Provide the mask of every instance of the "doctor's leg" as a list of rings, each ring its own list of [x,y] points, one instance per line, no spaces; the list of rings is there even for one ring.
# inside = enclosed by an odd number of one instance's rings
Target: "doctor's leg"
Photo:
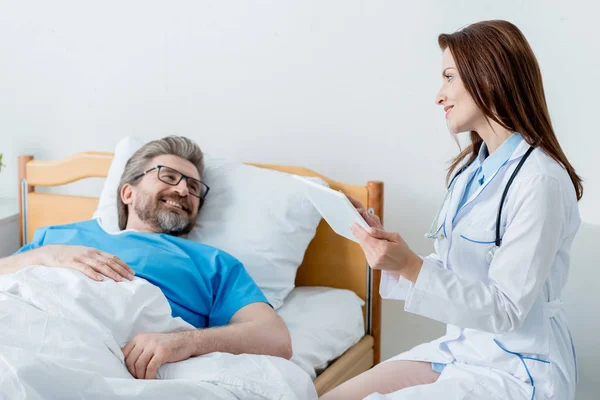
[[[431,399],[464,400],[497,400],[501,399],[520,400],[531,400],[533,395],[531,383],[521,381],[509,374],[492,368],[465,365],[451,364],[444,369],[443,374],[434,383],[425,385],[411,386],[392,393],[373,393],[363,400],[427,400]],[[541,397],[536,395],[535,399]]]
[[[320,398],[324,400],[336,400],[341,399],[345,400],[362,399],[370,394],[377,392],[384,394],[394,392],[408,387],[432,383],[436,381],[440,374],[432,370],[431,363],[427,362],[411,361],[390,361],[379,364],[370,370],[363,373],[335,388]]]

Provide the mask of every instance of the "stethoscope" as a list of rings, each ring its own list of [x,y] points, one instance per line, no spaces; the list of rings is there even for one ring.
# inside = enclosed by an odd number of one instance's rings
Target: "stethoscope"
[[[497,215],[495,233],[496,233],[495,242],[495,246],[490,249],[486,257],[486,262],[491,263],[496,251],[501,245],[500,227],[503,205],[508,192],[516,176],[524,163],[535,148],[531,146],[520,161],[510,177],[505,187],[499,206]],[[441,232],[444,225],[443,221],[434,233],[433,231],[435,226],[438,221],[443,208],[452,190],[457,177],[463,172],[465,171],[470,164],[467,164],[460,169],[452,178],[443,201],[430,227],[429,233],[424,236],[430,239],[438,239],[443,238],[446,236]]]

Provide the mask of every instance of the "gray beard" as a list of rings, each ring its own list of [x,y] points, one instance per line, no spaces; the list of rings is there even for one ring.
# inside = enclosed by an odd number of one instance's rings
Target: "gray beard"
[[[189,213],[185,215],[173,210],[166,209],[166,206],[162,206],[162,201],[145,193],[134,203],[134,209],[139,219],[152,227],[154,231],[175,236],[183,236],[188,234],[194,226],[194,221]]]

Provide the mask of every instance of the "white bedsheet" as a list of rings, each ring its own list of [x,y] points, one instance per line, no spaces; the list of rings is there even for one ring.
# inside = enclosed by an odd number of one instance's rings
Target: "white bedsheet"
[[[365,302],[352,291],[322,287],[297,287],[291,292],[278,312],[289,328],[292,340],[293,354],[292,361],[308,373],[313,379],[334,360],[359,341],[365,335],[362,308]]]
[[[164,332],[194,328],[181,319],[171,317],[169,304],[158,288],[139,278],[131,282],[117,283],[111,280],[96,282],[73,270],[39,267],[30,267],[14,274],[0,276],[0,399],[18,400],[57,399],[219,399],[316,399],[316,394],[310,377],[292,362],[278,357],[216,353],[162,366],[158,372],[160,380],[137,380],[130,375],[125,366],[121,347],[138,333],[151,332]]]

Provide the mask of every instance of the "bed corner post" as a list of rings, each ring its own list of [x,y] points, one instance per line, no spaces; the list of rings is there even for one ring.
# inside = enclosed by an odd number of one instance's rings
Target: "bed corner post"
[[[21,246],[22,245],[26,244],[28,240],[28,234],[27,230],[28,226],[27,221],[27,194],[34,191],[34,187],[27,184],[26,164],[35,158],[31,155],[22,155],[18,157],[18,174],[19,196],[20,227]]]
[[[381,275],[381,271],[368,268],[369,277],[367,291],[367,327],[374,340],[374,365],[380,363],[381,327],[381,308],[382,302],[379,294],[379,290]],[[368,195],[367,207],[370,212],[380,217],[382,224],[384,221],[384,183],[380,181],[370,181],[367,183]]]

